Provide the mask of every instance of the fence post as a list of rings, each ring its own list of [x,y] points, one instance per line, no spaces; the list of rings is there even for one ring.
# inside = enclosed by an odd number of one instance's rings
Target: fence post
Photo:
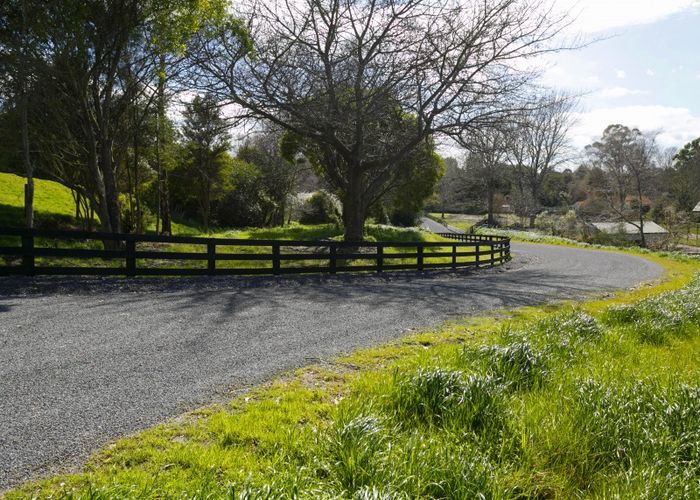
[[[476,255],[475,256],[475,265],[478,269],[479,265],[480,259],[480,246],[478,241],[477,239],[475,246],[475,251]]]
[[[336,274],[337,270],[337,246],[334,244],[332,242],[329,246],[330,261],[329,264],[330,273],[332,274]]]
[[[216,244],[212,242],[207,242],[207,251],[208,275],[214,275],[216,267]]]
[[[273,275],[280,275],[280,242],[275,242],[272,246],[272,250],[273,258],[272,262],[273,266]]]
[[[30,229],[23,233],[21,238],[22,242],[22,267],[26,276],[34,276],[35,274],[34,238],[33,234]]]
[[[417,267],[419,271],[423,271],[424,269],[424,258],[423,253],[424,247],[422,246],[417,246]]]
[[[383,272],[384,259],[383,256],[383,246],[381,243],[377,245],[377,272],[379,273]]]
[[[457,247],[458,246],[454,245],[452,247],[452,267],[454,270],[457,266],[457,254],[456,256],[457,251]]]
[[[128,239],[126,242],[126,277],[136,277],[136,263],[135,250],[136,244],[133,239]]]

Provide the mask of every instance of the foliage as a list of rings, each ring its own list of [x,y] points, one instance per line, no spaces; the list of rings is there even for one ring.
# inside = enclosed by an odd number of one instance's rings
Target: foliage
[[[644,227],[645,214],[651,207],[645,202],[657,186],[655,180],[658,173],[659,152],[654,134],[644,134],[637,129],[631,129],[623,125],[615,124],[607,127],[600,140],[586,147],[586,151],[594,164],[599,169],[596,173],[595,181],[591,183],[595,193],[607,204],[608,213],[617,220],[628,222],[638,229],[642,246],[646,246]]]
[[[216,210],[217,222],[225,227],[260,227],[264,225],[266,206],[265,200],[261,196],[260,186],[262,173],[257,166],[238,159],[230,159],[230,167],[227,182],[229,188],[221,197]]]
[[[340,220],[340,214],[338,209],[336,200],[331,195],[325,191],[318,191],[312,195],[309,199],[305,201],[301,209],[300,222],[304,224],[324,224],[328,223],[339,224]]]
[[[219,200],[225,193],[226,183],[229,179],[231,162],[227,157],[230,146],[230,140],[228,132],[228,126],[213,96],[208,94],[203,97],[197,96],[186,106],[183,113],[184,123],[182,129],[185,149],[189,155],[185,162],[185,171],[183,176],[194,189],[192,193],[193,197],[198,202],[202,225],[206,231],[209,227],[212,204]]]
[[[571,238],[580,238],[586,234],[586,228],[584,223],[578,219],[574,211],[568,211],[565,215],[561,216],[545,212],[538,215],[535,219],[535,228],[544,231],[549,234]]]
[[[515,68],[515,62],[550,50],[549,42],[564,20],[522,2],[450,2],[444,4],[423,0],[402,4],[382,3],[368,9],[362,2],[301,2],[292,9],[258,8],[254,2],[243,2],[239,10],[250,28],[254,55],[249,58],[237,37],[224,31],[215,39],[205,41],[196,51],[195,60],[204,81],[222,91],[222,98],[241,106],[247,116],[270,121],[296,135],[308,158],[322,168],[326,179],[341,200],[347,239],[362,240],[362,229],[369,210],[395,183],[404,161],[425,139],[442,132],[457,134],[466,128],[476,128],[510,115],[533,78]]]
[[[286,135],[273,127],[268,128],[248,139],[237,153],[237,158],[257,166],[261,173],[260,180],[260,198],[266,201],[264,225],[284,225],[286,217],[291,217],[290,199],[294,196],[298,181],[303,173],[308,169],[307,165],[294,159],[288,160],[282,150]]]
[[[140,199],[144,188],[139,151],[151,138],[150,126],[157,121],[154,162],[159,181],[155,187],[162,205],[155,211],[162,215],[168,211],[167,173],[160,161],[161,132],[164,128],[166,100],[171,91],[171,79],[183,70],[184,49],[202,29],[226,26],[241,39],[242,47],[250,45],[241,24],[229,19],[224,0],[168,0],[107,2],[70,0],[58,3],[10,0],[4,3],[0,17],[5,21],[0,28],[0,65],[7,65],[7,74],[27,78],[21,90],[13,89],[4,94],[7,112],[17,108],[28,116],[29,165],[38,165],[37,174],[59,180],[81,196],[98,215],[103,231],[121,231],[120,193],[127,192],[128,212],[133,212],[138,231],[143,229]],[[119,178],[124,171],[126,179]]]
[[[700,200],[700,137],[688,143],[675,155],[674,160],[667,183],[670,187],[674,198],[678,201],[680,207],[686,211],[691,211]]]
[[[434,145],[431,141],[416,149],[405,161],[405,166],[401,171],[396,186],[385,195],[384,200],[379,202],[388,211],[388,217],[392,224],[405,227],[414,226],[423,210],[426,202],[434,193],[438,182],[445,172],[444,160],[434,151]]]

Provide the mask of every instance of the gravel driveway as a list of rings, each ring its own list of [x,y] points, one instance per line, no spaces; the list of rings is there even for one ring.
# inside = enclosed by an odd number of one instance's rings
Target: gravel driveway
[[[399,274],[376,277],[347,277],[290,279],[125,281],[41,282],[0,282],[0,490],[62,467],[80,464],[91,451],[114,438],[142,429],[193,408],[228,396],[232,390],[265,381],[284,371],[354,349],[395,339],[410,329],[425,328],[445,320],[505,306],[512,307],[540,303],[557,298],[580,298],[587,292],[630,287],[662,276],[662,268],[648,261],[628,255],[552,246],[513,244],[515,260],[504,269],[449,273]]]

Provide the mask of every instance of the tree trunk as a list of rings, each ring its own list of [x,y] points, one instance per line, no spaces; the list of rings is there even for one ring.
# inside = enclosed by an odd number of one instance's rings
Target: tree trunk
[[[169,182],[167,170],[163,169],[162,174],[163,183],[162,184],[162,196],[161,200],[162,206],[161,212],[162,220],[162,224],[161,233],[167,235],[172,235],[172,224],[171,209],[169,201]]]
[[[532,200],[531,199],[532,207],[529,216],[529,228],[531,229],[535,228],[535,221],[537,214],[537,208],[539,205],[538,199],[539,197],[539,187],[535,184],[531,186]]]
[[[105,191],[108,215],[110,219],[110,224],[111,232],[117,233],[121,232],[121,218],[118,191],[114,161],[112,154],[112,140],[104,133],[102,139],[101,144],[100,165],[104,178]]]
[[[167,171],[162,165],[161,156],[161,151],[162,143],[161,136],[163,124],[165,116],[165,56],[161,55],[158,61],[159,73],[157,91],[156,142],[156,157],[158,180],[158,202],[159,218],[162,223],[160,230],[160,234],[171,235],[172,233],[171,216],[169,198],[169,191]]]
[[[209,230],[210,215],[211,209],[211,185],[206,185],[203,190],[201,194],[201,203],[202,223],[204,232],[208,232]]]
[[[25,226],[30,229],[34,227],[34,211],[33,207],[34,191],[33,166],[31,162],[29,151],[28,124],[26,95],[23,89],[22,101],[21,120],[22,152],[22,156],[26,177],[26,182],[24,192]]]
[[[87,162],[95,183],[96,191],[97,211],[101,227],[106,232],[112,232],[110,218],[107,210],[106,193],[103,177],[98,165],[97,152],[97,144],[93,137],[89,137],[89,148]]]
[[[348,191],[344,199],[343,207],[344,237],[345,241],[354,242],[359,242],[364,240],[364,225],[366,218],[366,209],[362,201],[361,191],[358,189],[353,189]]]
[[[139,132],[137,127],[134,127],[133,142],[134,171],[133,174],[133,186],[135,209],[135,215],[133,209],[131,214],[135,216],[136,221],[135,230],[137,234],[143,234],[144,230],[143,223],[143,216],[140,195],[140,187],[139,164],[140,159],[139,140]]]
[[[34,191],[33,166],[30,159],[28,121],[27,81],[25,61],[20,61],[20,74],[19,79],[20,91],[21,125],[22,160],[26,176],[26,182],[24,192],[25,226],[30,229],[34,227],[34,211],[33,207]],[[25,59],[27,49],[26,45],[27,41],[26,18],[26,2],[22,1],[22,23],[23,55],[22,59]]]
[[[646,243],[646,239],[644,231],[644,220],[643,197],[639,181],[638,179],[638,209],[640,238],[641,247],[646,248],[647,244]]]
[[[493,227],[495,225],[494,210],[494,201],[495,193],[493,188],[489,187],[487,190],[487,222],[489,227]]]

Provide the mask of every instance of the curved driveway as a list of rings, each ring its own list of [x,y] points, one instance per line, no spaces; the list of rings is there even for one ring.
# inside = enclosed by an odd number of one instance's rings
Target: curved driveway
[[[58,467],[80,464],[93,449],[116,437],[139,430],[193,408],[231,395],[231,391],[264,381],[281,372],[354,349],[395,339],[409,330],[429,327],[445,320],[505,306],[512,307],[541,303],[554,299],[579,299],[589,292],[630,287],[662,276],[662,268],[648,261],[628,255],[552,246],[513,244],[515,260],[504,269],[449,273],[401,274],[383,276],[283,279],[156,281],[85,281],[78,287],[50,280],[29,293],[0,283],[0,490]]]

